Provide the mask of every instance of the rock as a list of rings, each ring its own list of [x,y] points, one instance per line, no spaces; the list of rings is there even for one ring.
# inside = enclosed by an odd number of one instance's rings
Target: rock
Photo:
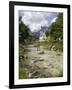
[[[27,58],[24,62],[26,67],[29,68],[31,68],[33,63],[33,61],[31,60],[27,60]]]
[[[59,70],[54,68],[55,69],[51,69],[51,76],[53,77],[57,77],[61,75],[59,74],[61,74]]]
[[[61,73],[58,69],[52,68],[50,69],[46,69],[44,73],[44,76],[47,77],[58,77],[62,74]]]
[[[59,52],[57,52],[57,55],[60,56],[62,54]]]
[[[44,61],[44,59],[40,59],[38,60],[34,60],[34,63],[40,62]]]
[[[35,63],[35,65],[40,69],[44,69],[48,68],[48,63],[44,61],[40,62]]]
[[[31,78],[31,73],[30,74],[29,72],[28,77]]]
[[[40,51],[42,52],[39,52],[39,54],[44,54],[44,51]]]

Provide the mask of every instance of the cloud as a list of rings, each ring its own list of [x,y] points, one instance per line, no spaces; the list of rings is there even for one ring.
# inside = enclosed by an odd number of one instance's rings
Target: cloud
[[[56,17],[50,22],[53,23],[56,21],[57,17]]]
[[[55,16],[53,15],[57,13],[49,12],[51,13],[47,12],[37,12],[31,11],[33,12],[29,11],[23,11],[23,10],[19,12],[19,15],[22,16],[22,22],[28,26],[32,32],[35,32],[40,30],[41,28],[41,26],[49,26],[52,19],[52,18],[51,19],[51,20],[48,18],[52,17],[53,17]]]
[[[39,24],[33,23],[29,25],[29,27],[32,32],[36,32],[40,30],[41,29],[41,25]]]

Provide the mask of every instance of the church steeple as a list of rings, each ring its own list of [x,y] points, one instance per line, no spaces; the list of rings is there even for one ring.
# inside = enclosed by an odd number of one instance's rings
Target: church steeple
[[[40,35],[39,40],[42,41],[46,40],[47,38],[45,34],[45,32],[41,31],[40,30]]]

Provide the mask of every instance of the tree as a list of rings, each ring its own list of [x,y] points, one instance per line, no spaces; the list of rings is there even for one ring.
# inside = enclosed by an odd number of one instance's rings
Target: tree
[[[20,42],[24,42],[24,40],[28,38],[29,34],[29,28],[21,21],[20,20],[19,27],[19,40]]]
[[[62,52],[63,48],[63,13],[59,13],[55,22],[53,22],[49,28],[50,30],[46,32],[47,39],[48,45],[52,46],[50,47],[56,50],[61,50]]]
[[[59,13],[59,14],[55,22],[53,23],[52,24],[50,28],[51,28],[50,35],[53,39],[54,37],[54,40],[58,40],[59,38],[63,39],[63,13]]]

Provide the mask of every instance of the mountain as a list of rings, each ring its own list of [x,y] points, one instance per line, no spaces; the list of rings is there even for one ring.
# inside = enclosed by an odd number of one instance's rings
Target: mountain
[[[41,31],[44,32],[48,31],[48,27],[42,26],[44,27],[40,27],[42,28],[38,31],[36,32],[30,32],[32,31],[28,32],[31,33],[29,34],[37,38],[41,37],[40,36],[40,33]]]

